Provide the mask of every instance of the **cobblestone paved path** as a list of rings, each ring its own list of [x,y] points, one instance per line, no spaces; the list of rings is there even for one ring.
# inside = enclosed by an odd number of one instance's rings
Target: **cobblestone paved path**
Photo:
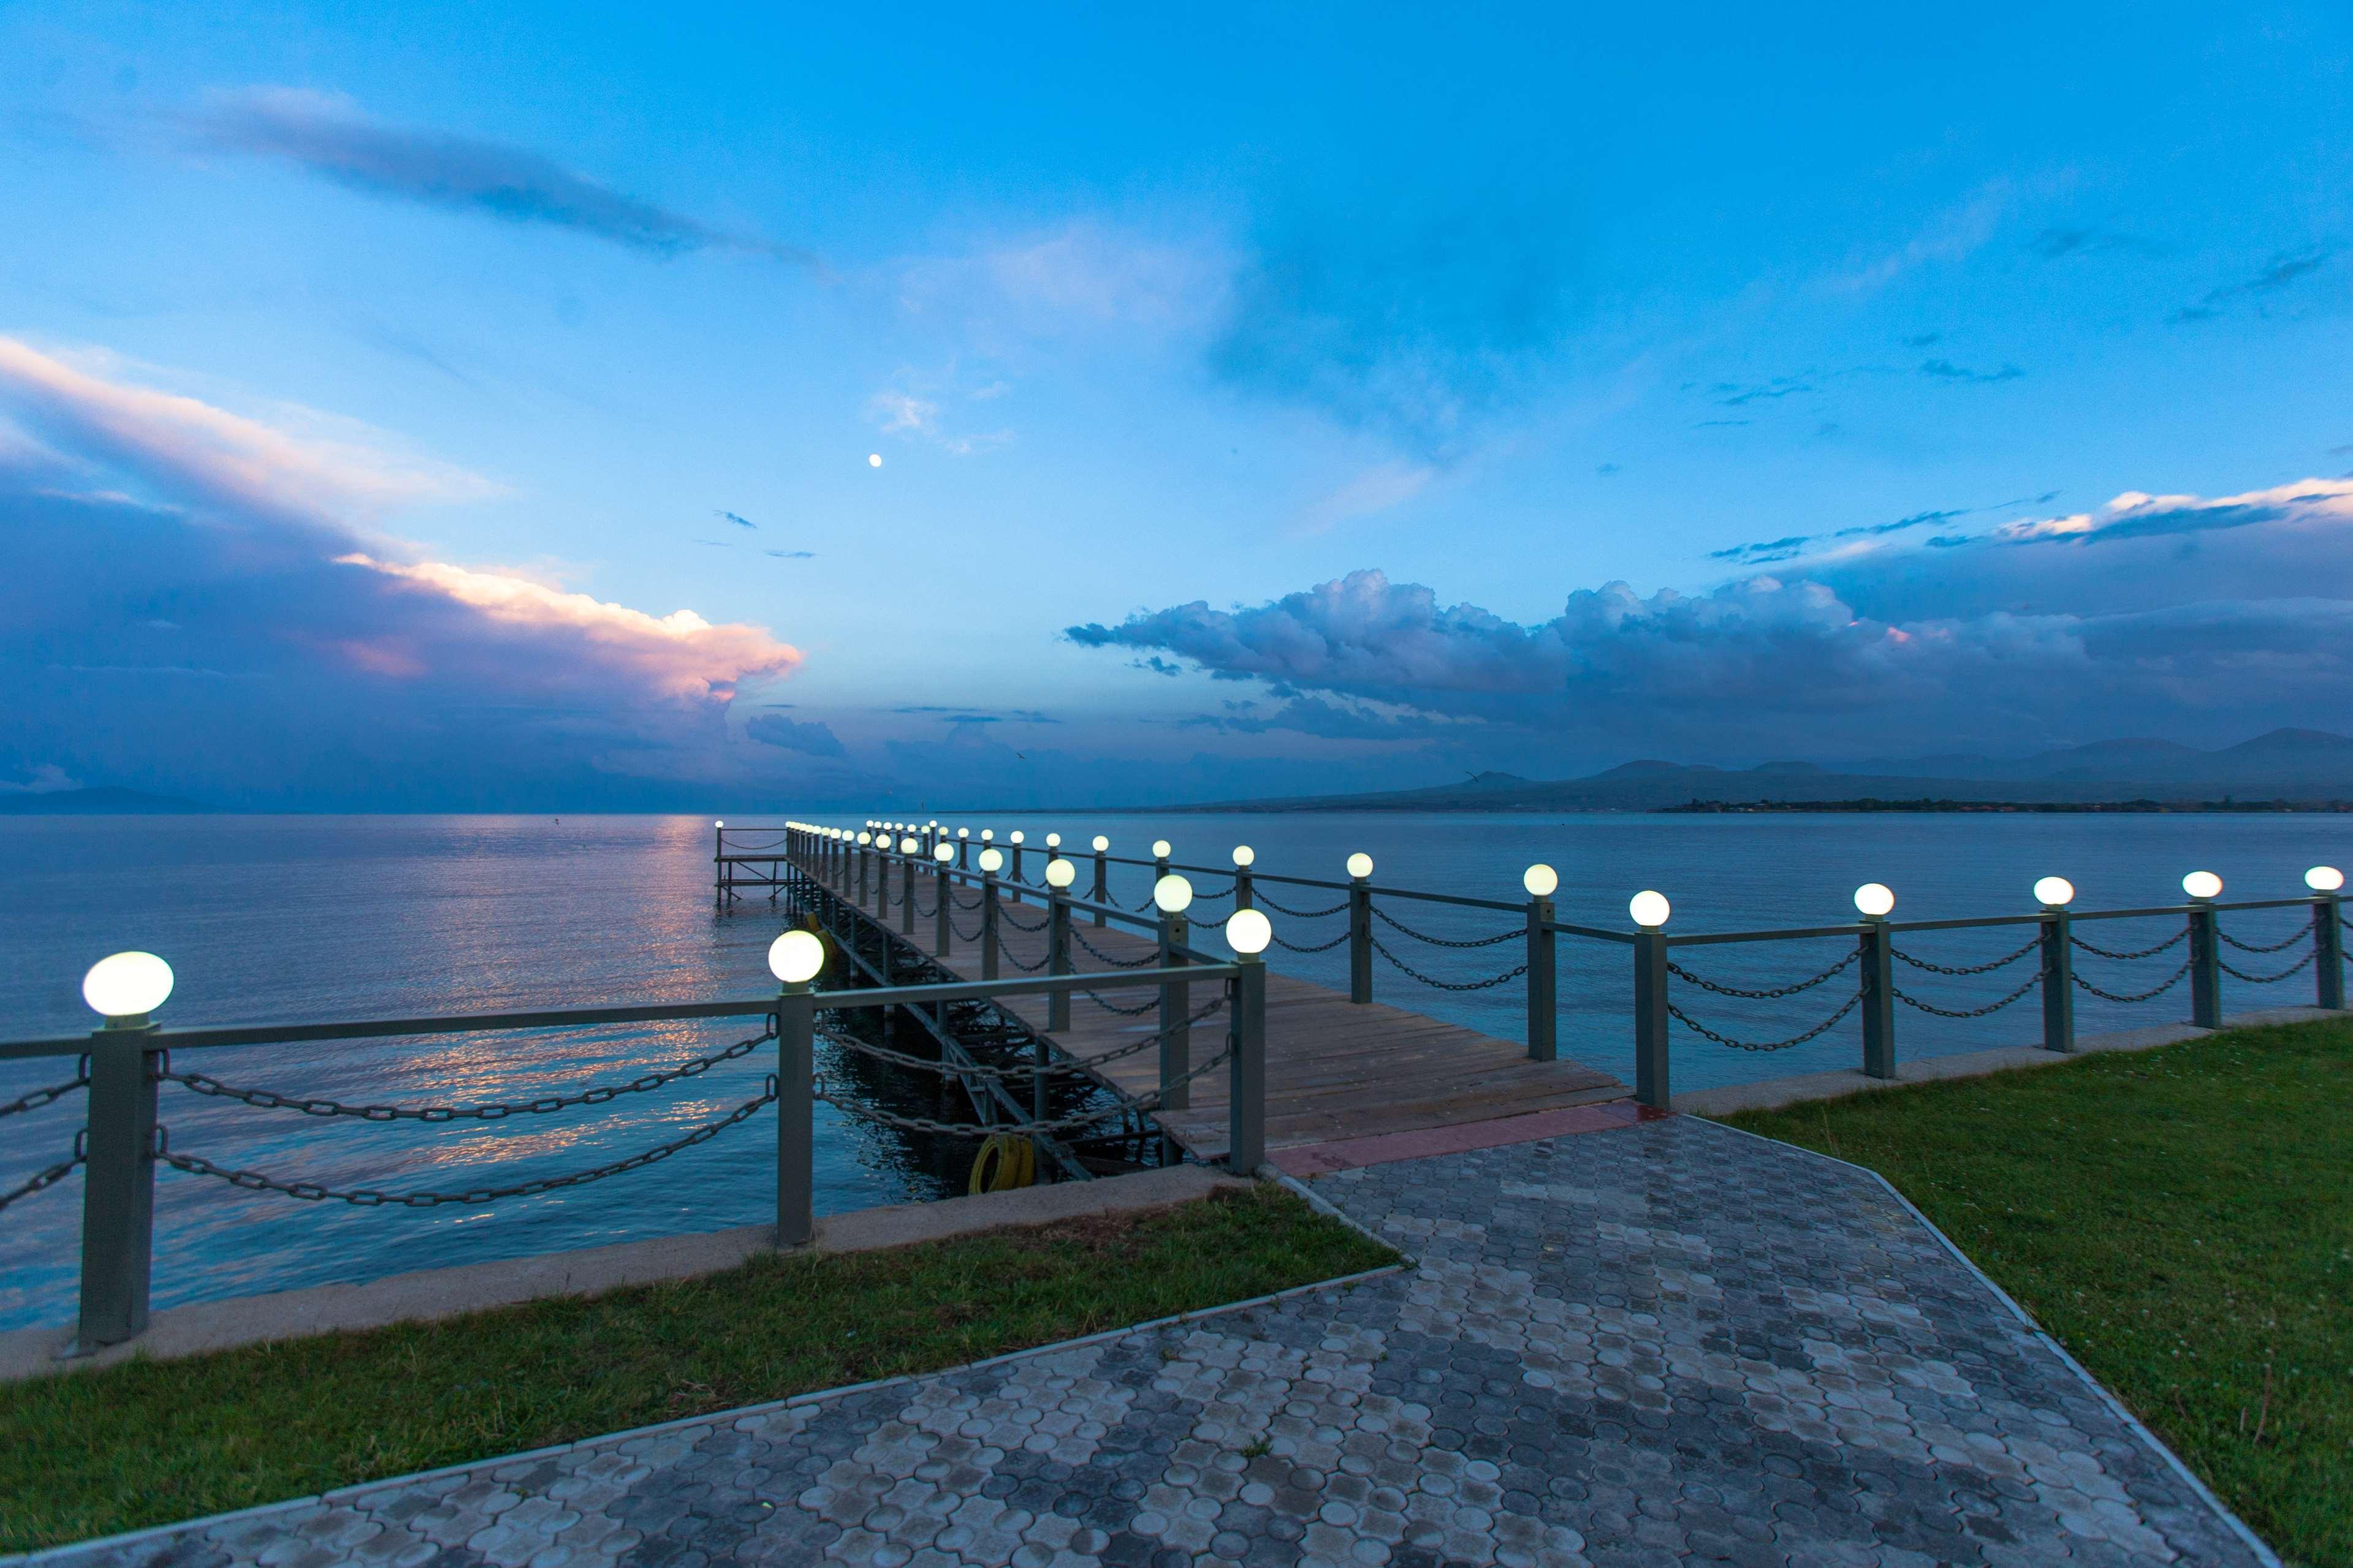
[[[1180,1563],[1431,1568],[1445,1564],[2259,1563],[2221,1514],[1878,1184],[1858,1172],[1684,1117],[1618,1131],[1401,1163],[1324,1178],[1317,1190],[1419,1258],[1419,1268],[1370,1282],[818,1402],[758,1410],[72,1552],[75,1563],[118,1565],[536,1564],[877,1563],[888,1568],[1172,1568]]]

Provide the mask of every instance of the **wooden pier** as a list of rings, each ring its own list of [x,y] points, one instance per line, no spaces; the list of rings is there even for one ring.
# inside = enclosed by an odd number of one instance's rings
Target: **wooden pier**
[[[1270,1152],[1369,1137],[1421,1131],[1624,1099],[1631,1091],[1614,1077],[1571,1060],[1531,1061],[1526,1047],[1382,1003],[1355,1003],[1338,991],[1271,972],[1266,978],[1265,1142]],[[1092,1058],[1158,1030],[1155,1016],[1130,1016],[1112,1012],[1082,994],[1071,999],[1071,1027],[1050,1031],[1044,997],[1019,998],[1002,1005],[1071,1057]],[[1188,1107],[1154,1113],[1164,1132],[1198,1159],[1220,1158],[1228,1147],[1228,1086],[1223,1073],[1210,1073],[1194,1084]],[[925,908],[911,931],[857,899],[855,888],[822,880],[837,900],[964,980],[981,978],[979,945],[951,939],[948,953],[938,952],[934,915]],[[1131,1098],[1145,1097],[1158,1086],[1158,1058],[1146,1050],[1104,1065],[1097,1076]],[[1047,958],[1049,933],[999,919],[1000,950],[1008,976]],[[1136,933],[1087,924],[1074,932],[1110,958],[1133,963],[1158,952],[1155,942]],[[1044,900],[1033,890],[1006,909],[1029,926],[1045,922]],[[1074,940],[1072,969],[1116,978],[1127,971],[1096,959]],[[1221,1018],[1196,1026],[1196,1058],[1213,1053],[1224,1031]],[[1133,1006],[1156,993],[1134,988],[1104,994],[1112,1001]]]

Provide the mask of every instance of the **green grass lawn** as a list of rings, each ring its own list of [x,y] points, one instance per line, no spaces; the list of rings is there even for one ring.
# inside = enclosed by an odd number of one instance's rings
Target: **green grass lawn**
[[[166,1522],[860,1381],[931,1370],[1386,1265],[1395,1255],[1271,1185],[1137,1218],[1097,1218],[860,1255],[809,1258],[771,1257],[702,1279],[491,1310],[459,1319],[0,1384],[0,1551],[28,1549]]]
[[[2228,1032],[2159,1049],[1727,1117],[1732,1124],[1863,1164],[1883,1174],[2192,1466],[2238,1513],[2292,1563],[2353,1565],[2353,1023],[2334,1021]]]

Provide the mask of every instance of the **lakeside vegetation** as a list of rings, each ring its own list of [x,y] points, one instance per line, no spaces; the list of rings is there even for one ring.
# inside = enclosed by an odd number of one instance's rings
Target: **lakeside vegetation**
[[[2353,1021],[2330,1021],[2219,1033],[2149,1052],[2101,1055],[2061,1066],[1906,1088],[1723,1118],[1733,1125],[1831,1154],[1882,1173],[2197,1471],[2233,1510],[2292,1563],[2353,1565]]]
[[[444,1321],[325,1336],[169,1362],[141,1362],[0,1386],[0,1551],[21,1551],[164,1523],[855,1383],[938,1369],[1385,1266],[1395,1255],[1279,1188],[1265,1185],[1142,1216],[1103,1216],[864,1254],[766,1258],[702,1279],[504,1308]]]

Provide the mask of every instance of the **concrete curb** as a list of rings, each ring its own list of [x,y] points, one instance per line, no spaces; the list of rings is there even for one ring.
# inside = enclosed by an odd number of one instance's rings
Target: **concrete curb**
[[[58,1359],[73,1337],[71,1327],[50,1325],[0,1333],[0,1384],[145,1359],[166,1360],[311,1336],[430,1321],[556,1297],[590,1297],[622,1289],[719,1273],[774,1251],[774,1226],[759,1226],[488,1262],[185,1306],[159,1312],[141,1338],[87,1357]],[[1224,1187],[1245,1188],[1250,1184],[1197,1165],[1179,1165],[1123,1176],[855,1211],[820,1220],[816,1241],[794,1256],[823,1257],[884,1249],[1008,1228],[1034,1226],[1099,1215],[1142,1214],[1199,1200]]]

